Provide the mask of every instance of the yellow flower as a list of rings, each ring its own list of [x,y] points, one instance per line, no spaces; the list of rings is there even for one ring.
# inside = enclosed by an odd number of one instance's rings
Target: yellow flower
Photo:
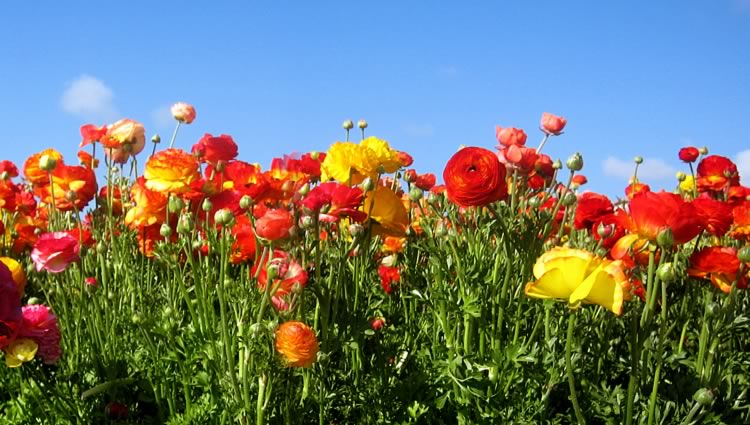
[[[571,308],[576,308],[582,303],[596,304],[606,308],[618,315],[622,314],[623,301],[629,298],[629,292],[630,284],[621,267],[621,261],[612,261],[594,256],[591,252],[575,249],[558,247],[542,255],[537,261],[533,270],[536,281],[527,283],[525,290],[526,295],[533,298],[550,299],[566,299]]]
[[[353,157],[358,154],[359,145],[349,142],[336,142],[329,149],[324,160],[321,164],[322,181],[326,181],[332,178],[341,183],[349,183],[353,169]]]
[[[361,162],[355,165],[355,166],[360,173],[374,179],[380,170],[384,173],[394,173],[402,166],[398,156],[398,151],[391,148],[387,141],[372,136],[363,140],[360,144],[360,153],[357,159]]]
[[[33,360],[37,352],[38,348],[37,343],[30,339],[17,339],[8,345],[5,349],[5,355],[6,365],[11,368],[19,367],[24,363]]]
[[[26,282],[26,275],[24,269],[20,263],[14,259],[9,257],[0,257],[0,262],[4,263],[8,268],[12,275],[13,280],[15,283],[18,290],[19,295],[23,295],[25,290]]]
[[[180,149],[169,149],[159,152],[152,156],[146,163],[144,175],[146,181],[145,185],[150,190],[165,193],[183,193],[189,191],[192,183],[200,178],[199,169],[199,163],[196,157]]]
[[[694,179],[692,175],[688,175],[679,184],[680,190],[684,191],[682,192],[687,192],[692,193],[692,192],[694,188]]]
[[[386,187],[378,185],[374,190],[368,193],[363,206],[363,211],[369,215],[369,219],[373,221],[373,230],[374,234],[384,236],[403,237],[409,222],[408,213],[400,197],[390,189]]]
[[[374,180],[378,179],[378,174],[392,173],[398,170],[401,166],[397,151],[391,148],[387,141],[373,137],[368,137],[358,144],[350,142],[337,142],[332,145],[321,165],[322,180],[326,181],[332,178],[344,184],[356,184],[368,177]]]

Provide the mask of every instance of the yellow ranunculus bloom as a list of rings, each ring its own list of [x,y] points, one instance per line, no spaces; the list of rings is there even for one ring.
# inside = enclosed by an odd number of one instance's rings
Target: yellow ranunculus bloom
[[[353,166],[354,158],[358,153],[358,145],[350,142],[335,142],[329,149],[324,160],[321,164],[321,177],[322,181],[326,181],[332,179],[345,184],[350,182],[351,175],[353,171]]]
[[[525,290],[526,295],[533,298],[550,299],[566,299],[571,308],[576,308],[582,303],[596,304],[606,308],[618,315],[622,314],[623,302],[629,298],[629,292],[630,284],[621,267],[621,261],[612,261],[597,257],[587,251],[568,248],[558,247],[542,255],[537,261],[533,270],[536,281],[527,283]]]
[[[336,142],[330,148],[321,166],[322,181],[333,179],[345,184],[356,184],[369,177],[373,180],[377,179],[379,173],[393,173],[401,167],[401,163],[398,157],[398,151],[392,149],[386,141],[373,137],[368,137],[358,144],[350,142]]]
[[[684,180],[679,183],[679,186],[682,191],[692,193],[692,192],[694,188],[694,179],[692,175],[687,175]]]
[[[6,365],[11,368],[19,367],[24,363],[33,360],[37,352],[38,348],[37,343],[30,339],[24,339],[18,339],[9,344],[5,349],[5,355]]]
[[[400,197],[390,189],[386,187],[378,185],[374,190],[368,193],[363,206],[363,211],[369,215],[369,219],[373,221],[373,232],[377,235],[386,236],[403,237],[409,222],[408,212],[404,206]]]

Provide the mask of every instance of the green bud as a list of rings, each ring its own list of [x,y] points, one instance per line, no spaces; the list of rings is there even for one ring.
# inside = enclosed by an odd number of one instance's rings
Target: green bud
[[[358,122],[358,128],[361,129],[366,129],[368,126],[368,124],[366,120],[362,119],[361,118]]]
[[[427,201],[430,205],[434,206],[438,206],[440,202],[440,197],[443,196],[432,192],[430,192],[427,197]]]
[[[712,302],[707,307],[707,308],[706,312],[708,317],[712,317],[717,316],[721,309],[720,306],[716,303]]]
[[[267,276],[269,285],[271,281],[275,279],[278,275],[279,269],[278,271],[278,266],[274,265],[271,265],[267,267]]]
[[[675,176],[678,181],[679,182],[683,182],[686,178],[687,177],[685,173],[683,172],[677,172]]]
[[[674,267],[672,263],[665,263],[658,267],[657,272],[657,276],[661,281],[666,282],[672,282],[675,278],[675,272]]]
[[[566,164],[569,170],[576,172],[581,170],[584,164],[582,155],[577,152],[567,159]]]
[[[303,196],[306,196],[310,191],[310,185],[306,183],[298,190],[298,193]]]
[[[707,155],[709,151],[707,147],[705,146],[698,149],[698,150],[701,155]]]
[[[562,169],[563,165],[561,160],[560,159],[556,159],[553,163],[552,165],[553,169],[557,170]]]
[[[311,160],[312,159],[317,161],[319,158],[319,152],[315,151],[314,151],[310,153]]]
[[[169,212],[175,214],[179,212],[185,207],[185,203],[184,202],[181,198],[174,196],[170,196],[168,204],[168,208]]]
[[[528,200],[528,204],[530,208],[536,209],[540,207],[542,202],[541,198],[534,196]]]
[[[414,202],[418,202],[424,195],[423,190],[417,187],[413,187],[409,192],[409,196],[410,200]]]
[[[215,222],[222,225],[228,226],[232,224],[234,220],[234,216],[230,210],[224,208],[219,210],[215,213],[214,218]]]
[[[738,258],[741,262],[746,263],[750,262],[750,245],[743,247],[738,250],[737,255]]]
[[[605,239],[609,238],[613,236],[615,231],[615,226],[612,224],[608,224],[600,223],[597,229],[597,232],[601,239]]]
[[[39,160],[39,168],[45,171],[49,172],[53,171],[56,167],[57,163],[57,160],[49,155],[46,154],[41,156]]]
[[[28,299],[27,303],[30,305],[37,305],[42,304],[41,300],[39,298],[35,297],[32,297]]]
[[[159,135],[158,134],[154,134],[151,139],[151,142],[155,144],[159,144],[161,141],[161,139]]]
[[[343,128],[347,130],[351,130],[354,126],[353,121],[351,120],[345,120],[342,125]]]
[[[375,185],[373,181],[368,177],[366,178],[365,178],[361,184],[362,190],[366,192],[371,191],[375,188]]]
[[[131,323],[135,325],[139,325],[142,321],[142,319],[140,315],[136,313],[131,316]]]
[[[252,207],[253,205],[253,199],[249,196],[244,194],[240,200],[239,204],[241,208],[246,210]]]
[[[304,229],[309,229],[313,227],[314,225],[314,218],[310,216],[306,215],[301,218],[301,227]]]
[[[0,179],[4,180],[8,180],[9,177],[9,173],[7,171],[3,171],[0,175]]]
[[[637,156],[635,157],[634,158],[634,162],[639,165],[643,163],[643,158],[641,156]]]
[[[674,238],[672,230],[669,228],[663,228],[657,235],[657,239],[656,241],[659,246],[663,248],[672,247],[674,244]]]
[[[100,242],[97,243],[96,248],[96,252],[99,254],[103,254],[107,252],[107,247],[105,243],[100,241]]]
[[[209,212],[213,208],[213,204],[212,203],[209,199],[205,199],[202,204],[202,210],[205,212]]]
[[[705,388],[701,388],[694,393],[693,398],[694,400],[704,407],[707,407],[711,405],[714,399],[714,393],[710,390]]]
[[[567,192],[564,196],[562,202],[564,206],[572,206],[577,200],[577,196],[572,192]]]
[[[165,223],[161,225],[160,230],[160,235],[165,238],[169,238],[171,236],[172,232],[171,227],[166,223]]]

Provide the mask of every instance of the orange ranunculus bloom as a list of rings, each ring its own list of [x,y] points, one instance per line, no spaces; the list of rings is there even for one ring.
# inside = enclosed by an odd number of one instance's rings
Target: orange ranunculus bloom
[[[524,146],[528,137],[522,129],[509,127],[505,128],[496,125],[496,138],[500,144],[499,148],[502,148],[514,145],[517,146]]]
[[[645,192],[650,192],[651,190],[650,186],[646,184],[638,182],[634,182],[627,185],[624,190],[625,194],[628,199],[632,200],[637,194]]]
[[[85,167],[94,169],[98,167],[99,163],[99,160],[94,158],[92,155],[85,151],[80,150],[77,155],[79,160],[79,164]]]
[[[737,276],[741,263],[737,256],[737,252],[735,248],[714,246],[705,248],[693,254],[690,258],[690,266],[687,273],[691,276],[710,279],[713,285],[726,293],[730,293],[733,282],[738,278],[737,288],[747,288],[747,276]]]
[[[172,106],[170,110],[174,118],[178,121],[185,124],[191,124],[196,117],[196,111],[193,105],[183,102],[177,102]]]
[[[96,195],[98,189],[97,184],[96,177],[92,169],[82,166],[70,166],[63,164],[58,164],[52,174],[52,186],[49,185],[39,186],[36,192],[44,203],[50,203],[54,202],[55,207],[62,211],[70,211],[74,209],[81,211]]]
[[[446,165],[443,175],[448,196],[450,200],[462,207],[477,206],[483,206],[507,197],[506,170],[500,162],[496,154],[486,149],[478,147],[465,147],[454,154]]]
[[[232,253],[230,259],[233,264],[238,264],[255,259],[256,249],[256,243],[255,234],[253,230],[252,224],[246,214],[241,214],[236,217],[236,224],[230,229],[235,239],[232,248]]]
[[[750,202],[747,201],[734,207],[732,211],[733,221],[733,226],[730,234],[733,238],[738,239],[750,240]]]
[[[213,136],[207,133],[192,147],[192,153],[198,156],[203,162],[207,162],[212,164],[216,164],[220,161],[227,162],[233,160],[238,155],[238,147],[231,136],[223,134],[218,136]]]
[[[108,131],[101,137],[100,141],[106,152],[112,149],[122,149],[127,151],[128,155],[135,155],[141,152],[145,146],[145,127],[140,123],[131,119],[122,119],[106,127]],[[128,147],[125,145],[131,145]]]
[[[141,176],[131,188],[131,200],[134,205],[127,212],[124,223],[132,228],[143,226],[148,226],[165,222],[168,197],[166,194],[148,189],[144,178]]]
[[[4,209],[7,211],[12,212],[16,210],[17,204],[17,199],[18,195],[21,191],[21,187],[9,180],[0,180],[0,208]]]
[[[49,172],[41,169],[39,165],[40,160],[45,154],[52,159],[56,160],[58,167],[62,165],[63,159],[61,154],[56,149],[47,149],[32,155],[25,161],[23,169],[26,180],[33,185],[44,185],[49,184]]]
[[[567,123],[567,121],[565,118],[546,112],[544,112],[542,116],[540,126],[541,130],[547,134],[552,135],[557,135],[561,134]]]
[[[258,237],[271,241],[284,240],[290,236],[290,230],[294,224],[292,215],[288,210],[281,208],[276,209],[271,209],[266,211],[265,214],[256,220],[256,233]]]
[[[118,216],[122,215],[123,209],[122,195],[119,186],[114,186],[112,193],[112,216]],[[109,186],[105,186],[100,189],[98,196],[100,200],[99,202],[101,208],[108,208]],[[142,182],[141,185],[142,188]]]
[[[144,173],[147,188],[154,191],[165,193],[181,193],[189,191],[191,183],[200,178],[198,160],[192,155],[180,149],[169,149],[158,152],[147,161]]]
[[[275,347],[277,351],[282,357],[288,367],[309,367],[315,363],[319,349],[319,344],[314,330],[300,321],[290,321],[281,324],[277,329],[275,335]]]
[[[705,225],[692,204],[683,200],[679,195],[663,192],[644,192],[637,195],[630,201],[630,215],[619,215],[622,224],[631,234],[622,237],[615,245],[612,250],[612,256],[616,259],[622,258],[627,254],[627,250],[639,239],[654,242],[661,231],[669,228],[672,232],[674,244],[679,245],[690,241],[702,231]]]
[[[699,191],[722,191],[728,187],[740,185],[740,178],[736,165],[729,159],[725,157],[716,155],[711,155],[702,159],[697,168],[697,178],[696,182]]]

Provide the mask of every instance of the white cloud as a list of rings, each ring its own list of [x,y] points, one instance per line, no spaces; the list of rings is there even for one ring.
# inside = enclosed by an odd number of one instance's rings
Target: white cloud
[[[750,149],[741,152],[736,155],[735,162],[737,166],[741,179],[741,183],[745,186],[750,186]]]
[[[172,115],[171,110],[171,105],[166,105],[158,107],[151,112],[151,118],[154,124],[155,128],[161,129],[161,130],[169,128],[174,127],[175,121]]]
[[[677,170],[673,167],[661,159],[655,158],[645,158],[643,162],[638,169],[638,177],[640,181],[647,183],[650,181],[673,178]],[[603,163],[603,170],[605,175],[620,178],[625,181],[629,181],[635,169],[635,164],[633,160],[626,161],[612,156],[609,156]]]
[[[410,123],[404,126],[404,130],[407,135],[411,137],[415,137],[419,138],[424,137],[430,137],[434,134],[434,130],[433,126],[429,123],[417,124],[419,123]]]
[[[111,120],[117,118],[117,111],[113,102],[114,96],[113,90],[100,80],[88,75],[84,74],[74,81],[70,83],[64,92],[61,99],[61,105],[64,111],[77,116],[93,120]]]

